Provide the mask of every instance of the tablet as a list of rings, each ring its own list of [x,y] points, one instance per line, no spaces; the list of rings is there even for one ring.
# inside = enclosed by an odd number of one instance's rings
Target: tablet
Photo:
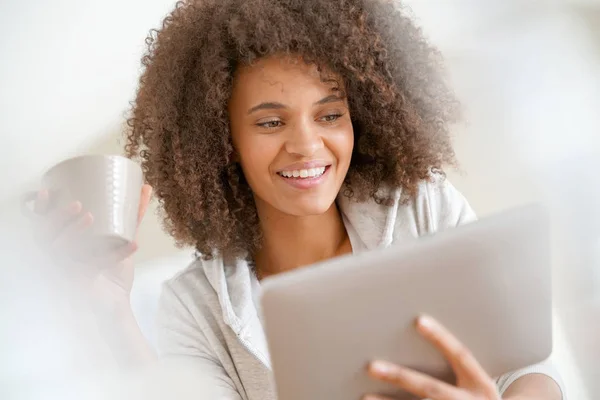
[[[406,393],[389,385],[371,380],[365,373],[367,363],[374,359],[383,359],[424,372],[449,382],[453,382],[453,375],[446,361],[414,328],[415,318],[425,312],[440,321],[468,347],[489,375],[493,377],[542,361],[550,356],[552,345],[551,265],[549,239],[549,217],[540,205],[528,205],[408,243],[378,250],[336,258],[318,264],[268,278],[263,281],[261,301],[265,328],[278,396],[286,400],[357,400],[367,393],[378,393],[399,399],[410,398]]]

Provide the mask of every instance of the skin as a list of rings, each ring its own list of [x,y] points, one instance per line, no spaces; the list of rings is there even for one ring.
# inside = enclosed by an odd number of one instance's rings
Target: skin
[[[347,102],[332,83],[323,83],[315,65],[306,65],[302,60],[272,57],[240,69],[236,75],[229,110],[232,138],[237,158],[253,191],[265,243],[254,258],[261,277],[306,265],[351,251],[347,234],[335,202],[349,167],[354,141],[353,129]],[[298,162],[325,161],[331,166],[324,177],[324,182],[317,187],[306,190],[290,186],[277,172]]]
[[[254,194],[265,243],[258,253],[253,255],[260,278],[353,251],[335,201],[350,165],[354,137],[347,101],[331,83],[323,83],[315,67],[295,59],[272,57],[240,69],[236,74],[229,109],[232,137],[235,151],[234,160],[240,163]],[[386,382],[422,398],[437,400],[495,400],[500,399],[493,381],[463,344],[438,322],[426,315],[417,319],[416,330],[444,355],[455,372],[457,383],[453,386],[413,370],[378,359],[369,364],[367,372],[372,378]],[[138,247],[134,243],[114,254],[100,260],[88,260],[85,264],[94,266],[103,265],[95,277],[87,281],[95,294],[99,292],[100,309],[107,326],[116,327],[109,337],[114,338],[114,347],[122,349],[127,362],[144,362],[155,359],[150,346],[146,345],[129,305],[129,294],[133,280],[133,268],[129,257]],[[48,191],[41,191],[36,206],[38,213],[47,215],[42,237],[58,251],[65,253],[78,234],[93,223],[93,216],[83,212],[82,204],[75,202],[66,210],[48,213]],[[515,400],[559,400],[561,396],[558,386],[550,379],[541,375],[530,375],[520,379],[509,388],[504,398]],[[288,184],[276,173],[295,163],[323,160],[331,167],[320,186],[310,189],[298,189]],[[150,198],[151,188],[146,184],[142,190],[139,221],[143,218]],[[386,398],[368,394],[364,399],[379,400]]]
[[[367,366],[368,374],[374,379],[389,383],[421,398],[427,398],[433,400],[481,400],[500,399],[494,382],[485,372],[471,352],[450,332],[441,324],[429,316],[420,316],[416,322],[416,330],[428,341],[447,359],[457,379],[456,386],[450,385],[414,370],[381,360],[374,361]],[[503,399],[518,400],[558,400],[562,397],[559,386],[551,379],[546,376],[531,374],[520,378],[509,387],[504,394]],[[363,400],[393,400],[386,397],[372,394],[364,396]]]

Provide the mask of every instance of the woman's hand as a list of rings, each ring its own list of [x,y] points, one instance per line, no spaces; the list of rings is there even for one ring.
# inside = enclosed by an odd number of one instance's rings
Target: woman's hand
[[[80,248],[78,236],[93,224],[94,216],[84,210],[86,205],[76,201],[63,210],[50,210],[50,201],[48,191],[41,190],[35,203],[35,212],[41,217],[37,219],[37,236],[47,255],[54,260],[55,268],[51,273],[58,277],[62,289],[66,283],[66,296],[77,302],[81,301],[86,312],[91,308],[95,318],[94,331],[91,335],[86,330],[86,325],[78,321],[75,328],[84,330],[80,334],[89,348],[94,349],[99,345],[95,340],[95,334],[100,333],[105,343],[109,345],[117,362],[125,366],[137,365],[155,361],[156,355],[142,333],[133,314],[130,303],[130,296],[134,275],[134,268],[131,257],[137,249],[136,241],[106,254],[94,255],[84,252]],[[145,184],[141,190],[141,194],[137,220],[138,228],[146,212],[151,196],[151,187]],[[94,350],[85,355],[86,359],[93,359],[98,353]]]
[[[370,363],[368,370],[369,375],[375,379],[389,383],[416,396],[433,400],[499,400],[500,396],[494,382],[483,369],[468,349],[461,343],[445,328],[431,317],[423,316],[417,320],[417,330],[441,352],[451,365],[457,379],[456,387],[422,373],[381,360]],[[374,395],[366,395],[363,400],[390,400],[385,397]]]
[[[131,257],[137,249],[137,243],[134,242],[110,253],[97,256],[82,253],[78,247],[78,236],[93,224],[94,216],[88,212],[84,212],[85,205],[76,200],[65,209],[49,210],[50,200],[48,190],[41,190],[38,194],[35,204],[35,212],[42,217],[36,227],[37,240],[60,268],[60,273],[81,292],[87,294],[93,305],[114,305],[119,302],[128,303],[133,281],[133,275],[134,269],[131,261]],[[151,197],[151,189],[150,185],[144,185],[141,190],[140,204],[138,210],[138,228],[144,216]]]

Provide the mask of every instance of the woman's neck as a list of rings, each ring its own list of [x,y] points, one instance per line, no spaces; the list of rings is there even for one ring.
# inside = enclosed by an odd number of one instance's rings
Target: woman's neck
[[[352,250],[347,232],[336,204],[334,203],[326,213],[317,216],[299,217],[287,215],[272,209],[268,210],[258,210],[263,234],[263,244],[254,256],[257,272],[259,279],[272,275],[325,260],[332,257],[351,252]]]

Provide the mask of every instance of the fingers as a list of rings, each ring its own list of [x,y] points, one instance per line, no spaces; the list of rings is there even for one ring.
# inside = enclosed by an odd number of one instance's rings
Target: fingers
[[[77,220],[83,208],[81,203],[79,201],[75,201],[67,206],[65,209],[59,209],[49,212],[47,218],[47,226],[48,232],[52,239],[54,239],[66,228]]]
[[[481,385],[492,385],[491,380],[473,355],[454,335],[438,322],[434,319],[428,316],[420,316],[417,321],[417,329],[419,333],[432,343],[444,356],[450,364],[458,378],[466,378]]]
[[[38,227],[38,238],[47,244],[52,244],[65,228],[75,221],[82,210],[82,206],[80,202],[74,202],[64,209],[56,209],[58,210],[47,211],[43,218],[43,222]]]
[[[421,398],[429,398],[433,400],[453,400],[474,398],[499,399],[494,382],[483,369],[468,349],[450,332],[438,322],[429,316],[422,316],[417,321],[417,330],[441,352],[451,365],[457,378],[457,386],[453,386],[430,376],[414,370],[383,361],[377,361],[370,364],[368,370],[370,375],[374,378],[394,385]],[[379,400],[384,398],[374,396],[370,398]]]
[[[115,266],[131,256],[138,248],[137,243],[133,242],[119,248],[96,249],[86,245],[86,239],[82,235],[94,222],[94,216],[89,212],[83,212],[83,206],[81,202],[75,201],[65,208],[60,209],[52,206],[51,199],[47,190],[41,190],[37,195],[35,203],[35,211],[39,216],[35,234],[40,244],[49,251],[52,256],[61,261],[74,261],[79,264],[85,264],[103,269]],[[140,206],[138,210],[138,218],[141,219],[145,213],[149,203],[152,190],[151,185],[144,185],[141,190]],[[93,268],[86,273],[92,273],[97,268]]]
[[[361,400],[395,400],[387,396],[378,395],[371,394],[363,396]]]
[[[134,254],[138,247],[136,243],[132,242],[115,250],[108,250],[102,255],[93,256],[84,250],[77,249],[73,252],[72,257],[78,264],[74,266],[77,270],[82,265],[88,267],[78,271],[71,271],[83,277],[92,278],[102,271],[110,270],[114,270],[115,267],[121,268],[123,262]],[[120,275],[128,272],[120,272],[116,275]],[[131,268],[131,275],[133,275],[133,268]]]
[[[49,205],[49,194],[48,190],[44,189],[38,192],[36,200],[34,204],[34,212],[37,214],[42,215],[46,213]]]
[[[58,248],[66,248],[71,245],[72,245],[73,239],[77,237],[93,224],[93,217],[90,212],[86,212],[81,217],[77,219],[72,223],[68,225],[59,233],[54,241],[54,246]]]
[[[384,361],[375,361],[369,364],[368,369],[369,375],[376,379],[389,383],[421,398],[429,398],[433,400],[451,400],[464,399],[468,396],[463,390],[436,379],[425,374]],[[370,395],[372,399],[380,400],[385,398]],[[367,395],[366,399],[370,399]]]

